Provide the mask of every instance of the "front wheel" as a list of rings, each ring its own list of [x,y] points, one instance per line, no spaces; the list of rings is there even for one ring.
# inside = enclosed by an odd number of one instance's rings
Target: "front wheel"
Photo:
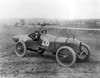
[[[62,46],[64,47],[59,48],[56,54],[56,59],[58,63],[62,66],[72,66],[76,61],[76,55],[75,51],[71,48],[66,46]]]
[[[18,41],[20,42],[17,42],[15,49],[15,51],[16,55],[20,57],[24,57],[26,54],[26,50],[27,52],[26,44],[22,41]]]

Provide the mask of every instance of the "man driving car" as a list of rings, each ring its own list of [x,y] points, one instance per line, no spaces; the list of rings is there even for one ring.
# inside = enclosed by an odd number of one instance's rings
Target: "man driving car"
[[[30,34],[29,37],[32,38],[33,41],[39,41],[41,37],[41,35],[44,35],[48,32],[45,30],[41,30],[43,31],[38,32],[40,31],[35,31],[35,32]]]

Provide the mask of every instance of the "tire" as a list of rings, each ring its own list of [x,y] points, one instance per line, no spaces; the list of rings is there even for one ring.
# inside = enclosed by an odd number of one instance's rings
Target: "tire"
[[[66,66],[72,66],[76,62],[76,54],[75,51],[71,48],[66,46],[64,46],[58,49],[56,53],[56,60],[57,60],[57,62],[62,66],[66,67]],[[71,54],[71,57],[70,58],[68,54],[70,53]],[[66,54],[64,54],[65,52]],[[70,59],[72,59],[71,61]],[[68,53],[68,52],[70,52]],[[60,58],[62,58],[60,59]],[[63,59],[61,60],[61,59]],[[65,50],[65,51],[64,51]],[[63,53],[63,54],[62,54]],[[65,62],[65,63],[64,63]]]
[[[79,61],[87,61],[90,58],[90,49],[89,46],[87,44],[81,43],[80,47],[81,47],[80,52],[81,54],[80,54],[78,59]],[[83,48],[86,49],[87,51],[84,50],[84,51],[83,50]],[[82,53],[83,52],[83,53]]]
[[[16,45],[15,50],[16,55],[20,57],[24,57],[26,55],[27,47],[26,49],[26,44],[22,41],[18,41]]]

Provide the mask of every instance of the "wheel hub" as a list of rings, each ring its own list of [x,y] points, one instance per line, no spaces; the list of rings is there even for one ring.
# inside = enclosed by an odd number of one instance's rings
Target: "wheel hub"
[[[23,45],[20,43],[19,43],[16,48],[18,53],[21,54],[22,54],[24,50],[23,49]]]

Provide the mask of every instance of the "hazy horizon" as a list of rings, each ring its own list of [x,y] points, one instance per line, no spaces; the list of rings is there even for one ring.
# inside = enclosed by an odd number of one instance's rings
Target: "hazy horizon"
[[[100,17],[100,1],[98,0],[1,0],[0,3],[0,19],[4,19],[17,18],[39,18],[52,19],[67,20],[83,19],[99,19]]]

